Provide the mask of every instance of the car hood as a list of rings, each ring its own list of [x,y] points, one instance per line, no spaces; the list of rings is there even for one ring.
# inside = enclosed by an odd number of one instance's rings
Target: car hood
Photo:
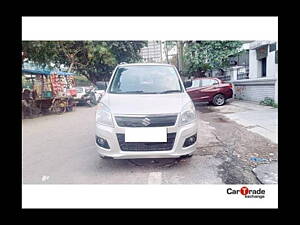
[[[190,96],[186,93],[159,94],[117,94],[105,93],[100,102],[104,104],[111,110],[112,114],[168,114],[177,113],[181,112],[183,106],[189,102],[191,102]]]

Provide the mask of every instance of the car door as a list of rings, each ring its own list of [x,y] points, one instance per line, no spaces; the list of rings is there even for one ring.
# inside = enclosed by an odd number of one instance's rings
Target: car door
[[[192,83],[191,87],[187,88],[186,90],[190,97],[193,101],[198,101],[199,99],[199,90],[201,81],[200,79],[196,79],[192,81]]]
[[[199,101],[207,102],[211,101],[213,97],[218,91],[218,87],[219,83],[216,79],[208,78],[204,78],[202,79],[201,80],[200,87],[198,93]]]

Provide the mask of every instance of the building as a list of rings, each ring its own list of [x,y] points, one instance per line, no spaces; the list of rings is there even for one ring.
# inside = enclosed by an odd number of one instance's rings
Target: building
[[[160,63],[163,61],[162,58],[162,42],[160,41],[148,41],[148,46],[141,49],[140,53],[142,58],[143,62],[147,62]]]
[[[230,61],[231,67],[224,71],[214,71],[212,74],[213,77],[219,77],[220,79],[229,81],[233,83],[235,88],[235,98],[238,99],[254,101],[259,102],[263,100],[267,97],[273,99],[278,104],[278,43],[274,41],[253,41],[244,44],[243,47],[244,52],[242,55],[230,57]]]

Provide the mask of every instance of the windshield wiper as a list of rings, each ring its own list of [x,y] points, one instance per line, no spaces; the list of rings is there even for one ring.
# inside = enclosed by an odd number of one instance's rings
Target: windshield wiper
[[[123,92],[117,92],[115,93],[127,94],[128,93],[129,94],[134,93],[132,94],[137,93],[144,93],[144,91],[125,91]]]
[[[145,92],[141,90],[137,91],[130,91],[120,92],[118,93],[127,94],[157,94],[157,92]]]
[[[170,93],[181,92],[181,90],[169,90],[165,91],[159,93],[161,94]]]

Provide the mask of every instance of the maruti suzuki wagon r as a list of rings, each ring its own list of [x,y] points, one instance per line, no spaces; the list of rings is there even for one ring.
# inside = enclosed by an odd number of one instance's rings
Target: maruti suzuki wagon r
[[[122,64],[117,66],[112,75],[107,88],[98,106],[96,113],[96,133],[95,142],[97,147],[97,151],[102,158],[126,159],[139,158],[176,158],[182,156],[190,156],[196,150],[197,132],[198,127],[196,111],[192,101],[185,89],[183,83],[175,66],[167,64],[142,63],[144,64]]]

